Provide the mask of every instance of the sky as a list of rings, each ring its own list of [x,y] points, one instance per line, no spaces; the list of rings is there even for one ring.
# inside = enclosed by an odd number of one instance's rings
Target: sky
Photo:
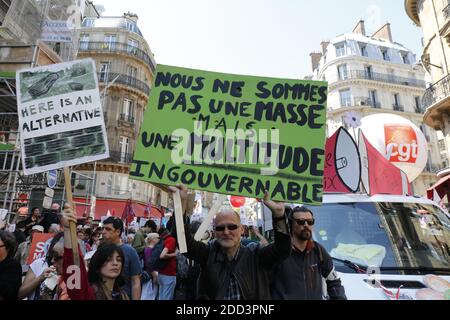
[[[407,16],[404,7],[404,0],[217,0],[94,0],[94,4],[104,6],[103,16],[117,16],[129,11],[139,16],[138,24],[152,51],[158,64],[163,64],[228,73],[295,79],[301,79],[312,72],[309,54],[314,51],[320,51],[320,43],[345,33],[350,33],[359,20],[365,20],[366,34],[370,35],[385,23],[390,22],[394,41],[400,43],[411,50],[420,58],[422,49],[421,44],[422,31]]]

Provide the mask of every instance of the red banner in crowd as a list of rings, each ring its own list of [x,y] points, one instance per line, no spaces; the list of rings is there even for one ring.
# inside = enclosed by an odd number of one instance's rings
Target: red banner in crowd
[[[34,261],[37,259],[42,258],[45,256],[45,243],[46,241],[54,236],[54,234],[48,233],[34,233],[32,236],[32,241],[27,261],[27,265],[29,265]]]

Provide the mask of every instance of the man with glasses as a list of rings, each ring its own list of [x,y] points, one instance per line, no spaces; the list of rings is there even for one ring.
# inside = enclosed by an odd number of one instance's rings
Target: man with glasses
[[[275,242],[264,247],[256,246],[248,247],[241,245],[241,235],[243,231],[239,214],[231,209],[222,210],[215,217],[214,226],[216,239],[208,244],[195,240],[190,231],[190,225],[185,211],[188,206],[187,187],[180,184],[177,188],[171,187],[171,191],[179,190],[185,215],[185,232],[188,251],[186,256],[200,264],[202,270],[198,282],[198,299],[219,300],[266,300],[271,299],[269,286],[271,270],[289,256],[291,244],[286,221],[284,203],[271,201],[267,192],[263,202],[271,209],[274,228]]]
[[[312,211],[305,207],[296,207],[290,211],[288,218],[292,240],[292,248],[291,255],[279,265],[275,270],[273,282],[271,288],[273,298],[281,300],[320,300],[324,299],[322,280],[326,280],[327,294],[330,300],[346,300],[345,291],[335,270],[332,259],[324,247],[312,240],[312,234],[315,221]]]

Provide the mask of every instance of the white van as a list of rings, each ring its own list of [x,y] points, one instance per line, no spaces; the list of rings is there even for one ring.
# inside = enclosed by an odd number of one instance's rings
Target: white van
[[[384,287],[396,294],[399,287],[403,286],[400,291],[400,299],[416,299],[418,290],[427,288],[424,281],[424,275],[437,275],[450,282],[450,216],[428,199],[409,196],[381,195],[370,196],[362,194],[325,194],[322,207],[312,207],[316,221],[313,238],[325,247],[333,258],[336,269],[340,275],[348,299],[371,300],[388,299],[387,294],[376,284],[381,283]],[[377,272],[373,277],[363,272],[368,268]]]

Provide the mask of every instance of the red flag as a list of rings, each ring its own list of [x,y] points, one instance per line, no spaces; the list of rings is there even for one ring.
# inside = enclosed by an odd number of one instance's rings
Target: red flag
[[[411,194],[411,189],[409,181],[405,173],[386,159],[374,146],[373,148],[360,129],[359,136],[359,146],[362,164],[362,181],[367,193],[370,195],[381,194],[404,195]]]
[[[133,220],[135,216],[135,214],[132,203],[131,199],[128,199],[121,217],[122,221],[124,221],[125,225],[128,226]]]

